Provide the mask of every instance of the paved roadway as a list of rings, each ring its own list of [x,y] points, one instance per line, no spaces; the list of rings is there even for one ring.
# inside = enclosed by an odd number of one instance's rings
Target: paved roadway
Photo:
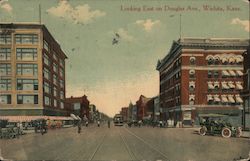
[[[97,127],[92,125],[90,127],[82,129],[82,133],[78,134],[76,127],[56,130],[51,130],[46,134],[44,135],[32,133],[23,136],[18,139],[0,139],[0,146],[3,158],[23,160],[105,160],[122,160],[126,161],[133,160],[164,160],[197,161],[210,161],[223,160],[228,161],[240,158],[240,157],[247,158],[250,151],[250,142],[249,138],[234,138],[226,139],[219,136],[200,136],[194,129],[158,128],[147,127],[139,128],[134,127],[130,128],[120,127],[112,127],[108,130],[107,126]]]

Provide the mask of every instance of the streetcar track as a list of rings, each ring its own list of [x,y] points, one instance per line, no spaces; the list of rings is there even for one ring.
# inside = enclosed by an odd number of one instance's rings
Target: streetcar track
[[[164,153],[160,151],[149,143],[147,142],[142,138],[138,136],[126,128],[124,128],[125,130],[133,136],[137,138],[139,140],[145,144],[149,147],[151,148],[149,149],[151,149],[160,154],[162,155],[160,156],[162,156],[166,159],[170,161],[170,160]]]
[[[106,132],[103,136],[102,140],[101,140],[100,144],[98,144],[94,152],[91,156],[90,159],[87,159],[91,161],[92,159],[93,161],[93,159],[100,148],[104,142],[105,138],[107,135],[107,129]]]
[[[121,130],[117,130],[119,131],[119,134],[127,150],[127,151],[131,157],[132,161],[133,159],[138,160],[134,152],[130,150],[130,149],[128,145],[125,140],[125,137],[123,137],[120,131]]]

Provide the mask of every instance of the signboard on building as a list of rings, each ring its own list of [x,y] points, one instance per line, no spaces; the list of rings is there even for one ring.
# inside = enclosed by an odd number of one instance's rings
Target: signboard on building
[[[184,112],[183,113],[183,120],[191,120],[191,111],[186,111]]]

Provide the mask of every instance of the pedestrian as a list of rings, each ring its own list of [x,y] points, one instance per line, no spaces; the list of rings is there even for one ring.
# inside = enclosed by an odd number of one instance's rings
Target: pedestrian
[[[108,120],[108,128],[110,128],[110,120]]]
[[[85,126],[88,127],[88,120],[85,121]]]
[[[99,120],[97,121],[98,127],[100,127],[100,121]]]
[[[20,132],[20,122],[17,122],[17,129],[16,134],[17,138],[19,138]]]
[[[81,132],[81,120],[79,120],[78,125],[78,134],[82,133]]]

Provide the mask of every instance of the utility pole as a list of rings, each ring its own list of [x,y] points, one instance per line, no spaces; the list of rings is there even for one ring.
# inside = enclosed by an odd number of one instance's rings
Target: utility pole
[[[39,24],[41,24],[41,4],[39,4]]]

